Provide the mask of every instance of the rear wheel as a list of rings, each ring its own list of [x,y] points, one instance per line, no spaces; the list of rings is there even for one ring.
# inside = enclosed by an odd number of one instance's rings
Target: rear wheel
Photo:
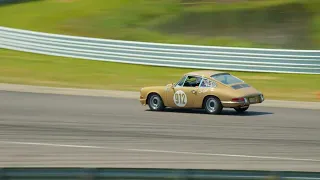
[[[206,98],[204,102],[204,107],[205,111],[209,114],[220,114],[223,108],[223,107],[220,100],[216,97],[210,96]]]
[[[242,113],[246,111],[249,107],[249,106],[245,107],[240,107],[234,108],[237,112]]]
[[[148,105],[150,109],[150,110],[155,111],[162,111],[164,109],[164,105],[161,97],[157,94],[151,94],[149,98],[148,99]]]

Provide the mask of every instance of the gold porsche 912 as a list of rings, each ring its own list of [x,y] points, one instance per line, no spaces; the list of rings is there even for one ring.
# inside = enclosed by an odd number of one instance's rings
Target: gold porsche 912
[[[203,109],[210,114],[220,114],[223,108],[233,108],[238,112],[243,112],[247,110],[251,104],[263,103],[264,99],[263,94],[242,80],[228,73],[213,71],[206,71],[202,71],[190,72],[183,75],[183,77],[176,83],[169,84],[165,86],[157,86],[145,87],[140,90],[140,103],[143,105],[148,105],[152,111],[159,111],[163,110],[167,107],[174,108]]]

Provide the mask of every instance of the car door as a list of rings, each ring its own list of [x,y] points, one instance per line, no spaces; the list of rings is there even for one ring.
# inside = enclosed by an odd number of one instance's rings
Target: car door
[[[187,76],[184,83],[182,83],[178,84],[172,88],[169,88],[166,94],[167,94],[166,99],[167,97],[167,105],[168,107],[181,108],[193,108],[194,106],[194,102],[197,98],[197,92],[201,81],[201,77],[192,76]]]

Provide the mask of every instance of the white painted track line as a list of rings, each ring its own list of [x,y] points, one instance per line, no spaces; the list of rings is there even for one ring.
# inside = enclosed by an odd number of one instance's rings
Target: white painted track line
[[[271,159],[276,160],[297,161],[303,161],[316,162],[320,162],[320,159],[306,159],[286,157],[282,157],[264,156],[247,155],[233,154],[229,154],[209,153],[187,152],[181,151],[169,151],[165,150],[145,149],[134,149],[128,148],[130,149],[113,147],[101,146],[92,146],[84,145],[64,144],[45,143],[33,142],[27,142],[7,141],[0,141],[1,144],[16,144],[20,145],[41,146],[62,147],[77,148],[98,149],[105,149],[114,150],[127,151],[157,153],[179,154],[191,155],[202,156],[210,156],[231,157],[245,158],[260,159]]]

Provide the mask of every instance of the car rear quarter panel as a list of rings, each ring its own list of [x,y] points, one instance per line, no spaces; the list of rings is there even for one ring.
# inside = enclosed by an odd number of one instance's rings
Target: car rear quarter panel
[[[195,106],[201,108],[202,106],[203,100],[208,96],[215,96],[219,98],[221,102],[222,101],[225,101],[231,99],[232,99],[233,95],[232,94],[228,88],[221,86],[223,87],[209,88],[199,88],[198,93],[198,99],[199,100],[195,101]]]
[[[230,101],[234,98],[236,98],[248,96],[256,94],[257,94],[261,93],[255,89],[256,88],[251,87],[234,90],[233,88],[226,85],[221,84],[217,84],[219,85],[215,88],[199,88],[198,93],[198,98],[195,102],[195,107],[197,107],[201,108],[202,106],[203,100],[208,96],[215,96],[219,98],[221,102],[226,102]]]

